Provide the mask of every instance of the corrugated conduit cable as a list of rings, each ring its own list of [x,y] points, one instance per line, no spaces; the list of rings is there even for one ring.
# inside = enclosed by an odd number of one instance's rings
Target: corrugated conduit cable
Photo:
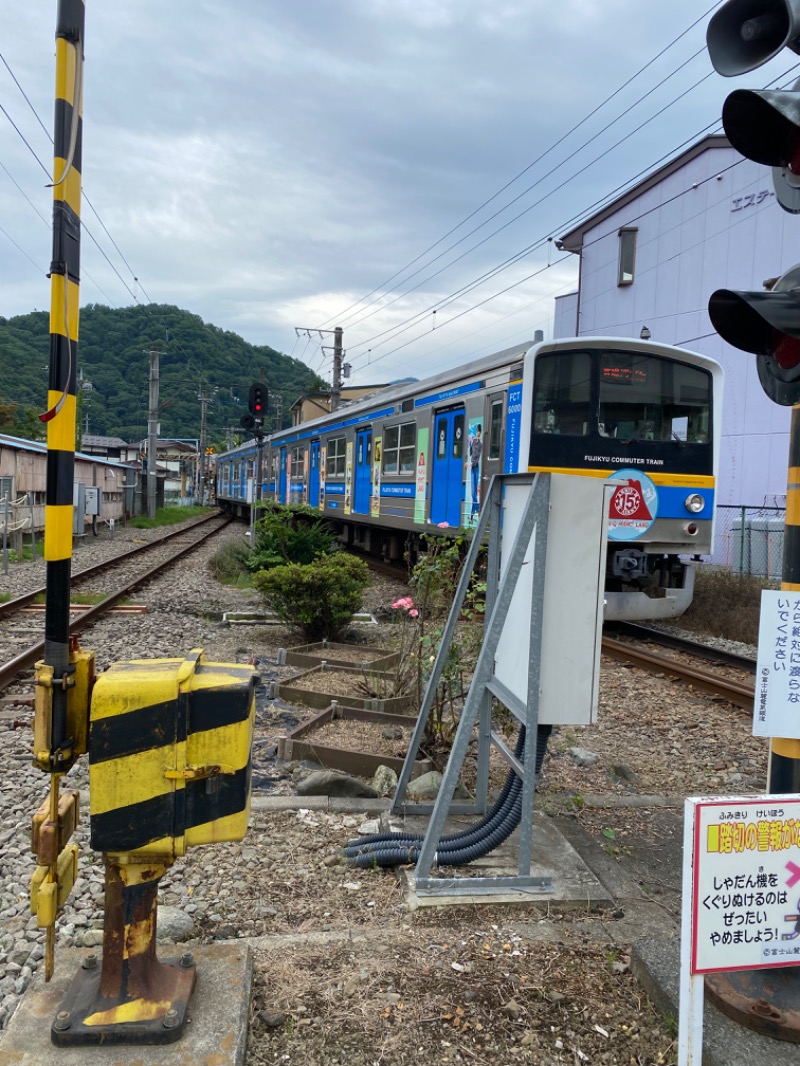
[[[438,866],[467,864],[497,848],[520,823],[522,808],[522,782],[514,770],[510,769],[500,794],[494,805],[478,823],[460,832],[440,837],[434,862]],[[387,832],[353,840],[346,845],[344,854],[349,864],[358,868],[389,867],[416,863],[425,837],[419,834]],[[551,725],[540,725],[537,734],[535,773],[539,776],[552,729]],[[518,760],[523,758],[527,731],[521,726],[514,754]]]

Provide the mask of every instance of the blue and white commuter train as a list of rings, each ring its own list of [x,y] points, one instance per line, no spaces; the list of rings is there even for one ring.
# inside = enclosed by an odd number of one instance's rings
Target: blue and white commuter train
[[[714,492],[719,457],[722,386],[722,367],[706,356],[657,343],[619,338],[582,337],[516,346],[426,379],[389,386],[324,416],[274,434],[265,442],[262,466],[262,498],[282,503],[306,503],[339,524],[344,542],[393,561],[418,548],[420,535],[468,529],[490,477],[501,472],[547,471],[615,480],[610,502],[605,619],[665,619],[681,614],[691,602],[695,573],[688,556],[711,553],[713,540]],[[216,471],[216,501],[226,510],[245,516],[254,497],[257,444],[252,440],[219,456]],[[482,441],[479,478],[470,476],[470,444],[480,428]],[[476,479],[478,500],[472,499]]]

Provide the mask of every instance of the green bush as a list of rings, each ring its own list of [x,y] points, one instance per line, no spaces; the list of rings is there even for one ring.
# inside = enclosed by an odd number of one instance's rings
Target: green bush
[[[336,535],[314,510],[305,506],[289,506],[277,510],[267,505],[255,526],[255,538],[252,557],[248,565],[252,571],[267,570],[290,563],[307,564],[322,556],[335,552],[338,548]]]
[[[257,572],[253,584],[264,597],[269,607],[281,620],[294,627],[301,629],[309,642],[325,639],[334,639],[349,625],[353,614],[361,608],[363,593],[370,581],[368,567],[364,561],[343,553],[327,556],[323,556],[307,564],[292,563]]]

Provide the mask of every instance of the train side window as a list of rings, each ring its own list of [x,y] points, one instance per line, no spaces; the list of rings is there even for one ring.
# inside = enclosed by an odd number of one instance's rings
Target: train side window
[[[345,474],[345,461],[346,437],[340,436],[329,440],[327,444],[326,463],[326,475],[331,476],[340,476]]]
[[[487,456],[488,460],[496,460],[500,458],[501,449],[502,431],[503,403],[502,399],[497,399],[491,403],[489,436]]]
[[[465,418],[464,414],[457,414],[454,418],[453,423],[454,433],[453,431],[452,454],[452,459],[459,459],[463,457],[464,437],[464,426]]]
[[[305,475],[305,449],[302,445],[292,449],[291,454],[291,465],[290,476],[295,479],[303,479]]]
[[[589,420],[591,376],[591,357],[587,351],[578,350],[551,353],[540,356],[536,363],[534,390],[534,431],[540,433],[585,436],[590,430]]]
[[[383,473],[388,474],[409,473],[415,470],[416,428],[414,421],[399,425],[391,426],[384,430],[383,443]]]

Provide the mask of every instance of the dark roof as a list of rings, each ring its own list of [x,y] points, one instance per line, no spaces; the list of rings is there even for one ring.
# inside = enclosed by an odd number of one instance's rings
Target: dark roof
[[[623,207],[639,198],[643,193],[656,186],[667,177],[680,169],[693,159],[712,149],[732,148],[727,138],[719,133],[706,136],[632,186],[618,197],[598,211],[586,218],[557,242],[558,247],[574,253],[581,253],[585,234]]]
[[[89,447],[120,448],[125,448],[129,447],[128,443],[121,438],[117,437],[87,434],[83,434],[81,439],[82,447]],[[134,445],[129,446],[134,448]]]

